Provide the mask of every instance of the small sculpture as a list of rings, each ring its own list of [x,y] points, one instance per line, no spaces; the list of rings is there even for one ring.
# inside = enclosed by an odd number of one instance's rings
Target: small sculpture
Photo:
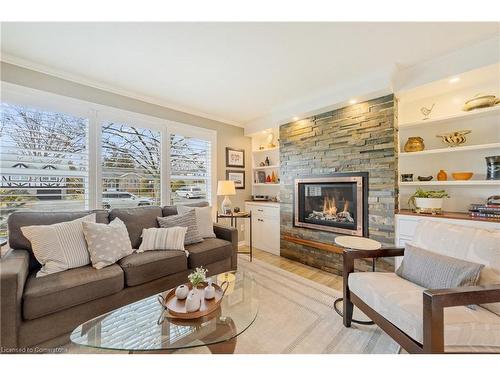
[[[465,136],[471,133],[471,130],[459,130],[461,131],[457,131],[448,133],[439,134],[435,136],[442,138],[442,142],[446,144],[451,147],[454,147],[465,143],[467,140]]]
[[[180,300],[182,300],[186,299],[189,293],[189,289],[184,283],[176,288],[175,293],[176,297]]]
[[[435,105],[435,103],[433,103],[431,107],[432,108],[421,107],[420,111],[425,117],[422,119],[425,120],[430,118],[430,115]]]
[[[265,162],[265,166],[269,166],[270,164],[270,162],[269,157],[266,157]]]
[[[213,299],[215,296],[215,289],[212,284],[212,281],[210,280],[208,281],[208,285],[204,290],[204,298],[208,300]]]
[[[186,312],[193,312],[198,311],[201,305],[201,300],[197,290],[193,288],[189,293],[186,299],[185,305],[186,307]]]
[[[433,176],[419,176],[416,178],[420,181],[431,181],[433,178]]]

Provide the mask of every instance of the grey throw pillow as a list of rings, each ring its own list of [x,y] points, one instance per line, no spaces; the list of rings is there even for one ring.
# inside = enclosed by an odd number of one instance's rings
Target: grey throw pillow
[[[132,247],[128,231],[124,223],[119,218],[115,218],[110,224],[83,223],[83,232],[88,245],[88,249],[93,268],[100,269],[113,264],[122,258],[133,253]]]
[[[177,208],[179,214],[183,214],[193,210],[195,212],[198,230],[200,234],[203,238],[214,238],[216,237],[213,229],[212,208],[211,206],[205,207],[194,207],[178,205]]]
[[[480,272],[484,265],[470,262],[459,259],[438,254],[417,247],[407,243],[405,249],[403,260],[400,266],[396,271],[397,275],[405,279],[428,289],[444,289],[476,285]]]
[[[183,214],[173,215],[166,217],[158,217],[157,220],[161,228],[184,227],[188,228],[184,240],[184,245],[187,245],[202,242],[203,238],[199,233],[197,224],[196,215],[194,210],[187,212]]]

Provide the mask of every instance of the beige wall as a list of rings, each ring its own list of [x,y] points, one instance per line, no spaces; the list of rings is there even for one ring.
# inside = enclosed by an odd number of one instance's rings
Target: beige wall
[[[244,129],[216,121],[178,111],[165,107],[109,92],[63,79],[3,62],[1,62],[1,80],[7,82],[91,102],[165,119],[166,119],[217,131],[217,180],[225,179],[225,150],[226,146],[245,150],[245,169],[246,189],[237,191],[237,195],[231,198],[234,205],[244,209],[244,200],[249,198],[251,194],[251,139],[244,136]],[[218,198],[219,205],[223,198]]]

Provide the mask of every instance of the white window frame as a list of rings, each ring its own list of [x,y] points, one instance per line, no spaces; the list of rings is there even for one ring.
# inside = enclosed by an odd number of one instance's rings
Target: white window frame
[[[39,109],[65,113],[71,115],[87,118],[89,122],[88,135],[88,151],[89,155],[88,180],[88,209],[98,209],[102,207],[102,191],[101,141],[102,123],[108,121],[122,122],[133,126],[150,128],[161,132],[161,164],[160,168],[161,184],[161,206],[170,205],[170,135],[175,134],[202,139],[211,142],[211,160],[210,173],[211,187],[210,202],[215,211],[217,203],[216,189],[217,181],[217,131],[174,121],[151,116],[56,94],[6,82],[0,80],[2,101]]]

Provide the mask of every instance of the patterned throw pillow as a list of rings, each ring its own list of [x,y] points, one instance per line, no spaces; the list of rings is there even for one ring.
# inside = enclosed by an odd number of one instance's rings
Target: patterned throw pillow
[[[178,205],[177,208],[179,214],[184,214],[190,211],[194,211],[195,212],[198,230],[200,234],[203,238],[216,238],[213,228],[212,207],[195,207]]]
[[[142,241],[137,253],[153,250],[180,250],[185,251],[187,257],[190,254],[184,249],[185,236],[187,231],[187,227],[173,227],[171,228],[151,228],[143,229],[142,236]]]
[[[173,215],[165,217],[158,217],[157,219],[160,227],[163,228],[182,227],[186,227],[187,231],[185,237],[184,245],[188,245],[204,241],[198,230],[195,211],[194,211],[189,211],[185,214]]]
[[[116,218],[108,224],[88,223],[83,223],[83,229],[93,267],[97,269],[101,269],[115,263],[122,258],[133,253],[129,235],[126,226],[119,218]]]
[[[31,243],[34,256],[42,266],[35,277],[40,277],[74,268],[80,267],[90,263],[89,255],[83,231],[82,223],[95,223],[96,217],[95,213],[72,221],[58,223],[50,225],[37,225],[21,227],[22,233]]]
[[[403,260],[400,266],[396,271],[397,275],[422,287],[432,289],[442,289],[476,285],[480,272],[484,265],[470,262],[425,250],[407,243],[405,249]]]

